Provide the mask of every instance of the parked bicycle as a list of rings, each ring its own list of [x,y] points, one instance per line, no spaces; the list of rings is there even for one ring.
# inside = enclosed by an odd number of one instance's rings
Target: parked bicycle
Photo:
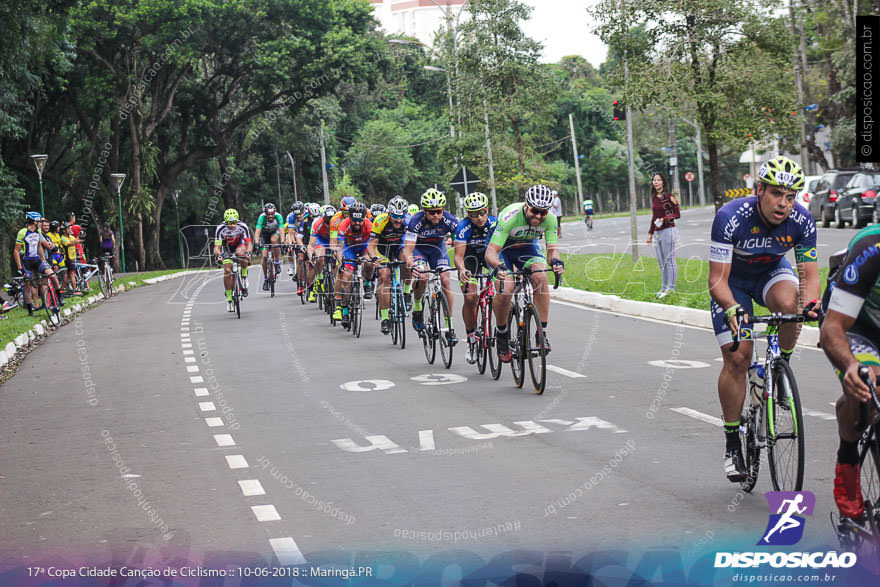
[[[101,267],[101,273],[99,281],[99,287],[105,298],[109,298],[116,292],[115,281],[115,277],[113,269],[113,255],[105,255],[95,259],[95,263]]]
[[[451,318],[447,302],[440,278],[442,272],[455,270],[440,265],[436,269],[418,268],[418,266],[412,270],[431,275],[427,280],[423,298],[424,323],[419,335],[422,340],[426,357],[429,364],[433,364],[436,357],[436,349],[439,343],[442,360],[445,368],[449,369],[451,366],[453,353],[453,344],[451,338]]]
[[[528,360],[529,372],[536,394],[543,394],[546,382],[546,352],[540,314],[533,302],[533,287],[528,276],[540,272],[553,272],[555,280],[554,289],[559,288],[560,276],[551,268],[536,270],[525,268],[520,271],[509,271],[506,273],[514,278],[514,289],[510,311],[508,317],[509,346],[512,355],[511,366],[514,382],[518,388],[522,387],[525,377],[525,364]],[[503,281],[499,287],[499,292],[503,291]]]
[[[97,275],[99,280],[100,278],[99,274],[100,272],[99,266],[96,262],[92,264],[80,263],[78,262],[75,264],[77,284],[82,295],[86,295],[90,292],[91,286],[90,280]]]
[[[773,313],[767,316],[750,317],[750,324],[768,324],[765,332],[753,332],[751,339],[766,338],[767,345],[763,364],[759,360],[757,344],[754,345],[753,359],[748,371],[748,392],[752,402],[746,402],[743,408],[740,431],[745,463],[748,475],[741,485],[744,491],[750,491],[755,487],[759,471],[761,449],[767,449],[771,480],[774,491],[798,491],[802,489],[804,472],[804,429],[801,403],[796,381],[789,363],[781,357],[778,338],[779,325],[790,323],[801,323],[806,320],[803,314]],[[740,345],[739,330],[734,337],[730,352],[735,352]],[[742,325],[745,313],[743,307],[737,310],[737,323]]]
[[[42,306],[34,310],[41,309],[46,311],[48,323],[56,327],[60,326],[63,320],[61,309],[62,302],[60,293],[55,284],[52,278],[54,274],[46,275],[35,275],[29,280],[39,294],[42,301]]]
[[[863,551],[868,547],[876,557],[880,554],[880,401],[877,394],[875,382],[867,366],[860,366],[859,375],[869,388],[871,396],[870,405],[873,409],[873,416],[869,422],[869,404],[861,403],[858,421],[854,425],[857,430],[865,429],[858,443],[859,462],[861,473],[861,485],[865,502],[865,514],[859,521],[840,516],[838,512],[831,512],[831,519],[842,548],[851,551]]]

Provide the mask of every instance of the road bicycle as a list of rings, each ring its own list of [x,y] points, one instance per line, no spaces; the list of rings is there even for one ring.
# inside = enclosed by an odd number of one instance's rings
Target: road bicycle
[[[584,221],[588,231],[592,231],[593,227],[593,219],[592,215],[585,215],[585,217]]]
[[[10,283],[5,283],[4,288],[12,300],[20,307],[24,307],[24,295],[25,281],[24,277],[14,277]]]
[[[427,280],[423,298],[423,327],[418,333],[423,343],[426,358],[429,364],[433,364],[436,357],[436,349],[439,343],[443,364],[446,369],[451,367],[453,352],[451,320],[451,316],[440,278],[441,273],[455,270],[441,265],[435,269],[420,268],[416,267],[412,270],[431,275]]]
[[[400,344],[400,348],[404,350],[406,343],[406,325],[407,311],[403,289],[403,283],[400,276],[401,267],[406,266],[406,262],[397,260],[388,262],[382,265],[391,269],[390,299],[388,316],[391,323],[392,329],[391,333],[393,345]]]
[[[309,263],[306,258],[306,247],[301,245],[289,245],[293,251],[294,275],[293,279],[297,284],[297,292],[300,298],[301,304],[305,305],[308,296],[312,286],[308,285],[308,277]]]
[[[335,326],[335,321],[333,317],[334,307],[335,275],[335,256],[328,252],[321,256],[324,260],[322,272],[322,280],[313,287],[319,288],[317,296],[319,308],[328,314],[331,326]]]
[[[497,380],[500,376],[502,369],[502,364],[497,354],[495,343],[494,326],[494,315],[492,309],[492,305],[495,293],[493,280],[491,275],[483,273],[472,276],[477,280],[479,295],[477,306],[477,324],[474,333],[474,342],[469,342],[472,355],[476,355],[476,362],[479,374],[484,374],[488,363],[493,379]],[[467,283],[467,291],[473,283]]]
[[[534,270],[526,268],[520,271],[506,271],[515,280],[511,306],[508,317],[509,347],[511,351],[511,369],[515,384],[519,389],[523,386],[525,375],[525,364],[528,360],[530,377],[536,393],[540,395],[544,392],[546,381],[546,352],[540,314],[533,302],[533,287],[529,275],[541,272],[553,272],[555,280],[554,289],[559,288],[560,276],[551,268]],[[503,292],[503,281],[499,286],[499,292]]]
[[[90,281],[93,277],[97,276],[100,281],[100,277],[99,275],[100,269],[96,259],[93,259],[94,263],[90,264],[76,262],[75,266],[77,285],[82,293],[82,295],[88,294],[91,288]]]
[[[36,275],[30,278],[30,281],[39,293],[42,303],[41,308],[35,308],[35,310],[44,309],[47,315],[48,323],[56,327],[60,326],[63,320],[61,310],[62,301],[60,293],[51,277],[58,274],[53,272],[47,275]],[[42,285],[40,282],[46,282]]]
[[[873,409],[873,418],[868,422],[869,404],[861,403],[858,421],[854,424],[857,430],[864,429],[858,444],[861,485],[865,502],[865,512],[863,517],[858,520],[840,516],[838,512],[831,512],[831,519],[842,548],[851,551],[870,549],[874,556],[880,556],[880,402],[877,395],[875,383],[868,367],[863,365],[859,369],[859,375],[869,388],[871,396],[870,404]]]
[[[96,264],[102,267],[99,279],[99,287],[104,297],[107,298],[111,297],[116,292],[115,277],[112,265],[113,265],[113,255],[103,255],[105,256],[98,257],[94,260]]]
[[[277,280],[278,270],[278,265],[275,261],[274,257],[270,254],[272,248],[280,248],[282,256],[287,245],[279,244],[266,243],[260,245],[261,252],[264,249],[268,251],[262,261],[262,265],[264,273],[264,278],[267,280],[271,298],[275,296],[275,284]]]
[[[363,263],[369,260],[363,257],[358,257],[353,260],[356,265],[349,283],[348,306],[349,311],[347,328],[354,336],[359,338],[362,330],[363,316],[365,308],[364,293],[364,280],[362,275]]]
[[[758,345],[754,345],[752,361],[748,369],[748,391],[751,401],[744,404],[741,420],[740,434],[747,476],[741,483],[742,490],[749,492],[755,487],[759,471],[761,450],[767,449],[771,480],[774,491],[800,491],[803,485],[805,450],[803,416],[797,384],[789,363],[781,357],[778,336],[779,326],[788,323],[801,323],[806,320],[803,314],[772,313],[766,316],[750,317],[750,325],[767,324],[767,330],[763,332],[752,332],[752,340],[765,337],[767,341],[764,363],[759,362]],[[734,338],[730,351],[735,353],[741,341],[738,331]],[[743,325],[744,308],[738,308],[736,316],[741,329]]]
[[[231,260],[233,281],[232,294],[232,301],[236,316],[239,320],[241,315],[240,308],[241,301],[243,297],[242,293],[243,283],[239,261],[242,260],[248,261],[250,257],[246,255],[244,256],[239,256],[235,254],[226,253],[222,253],[219,257],[221,268],[223,265],[223,261]]]

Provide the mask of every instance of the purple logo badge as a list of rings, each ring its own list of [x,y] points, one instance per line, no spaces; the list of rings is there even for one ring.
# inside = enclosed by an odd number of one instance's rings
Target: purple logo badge
[[[815,504],[815,495],[807,490],[798,492],[766,492],[765,496],[768,502],[770,514],[768,524],[763,536],[757,545],[789,546],[795,544],[802,538],[805,524],[805,516],[813,516]]]

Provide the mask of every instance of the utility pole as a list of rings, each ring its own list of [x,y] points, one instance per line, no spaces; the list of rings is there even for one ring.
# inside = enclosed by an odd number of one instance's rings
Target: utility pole
[[[327,167],[324,137],[324,122],[322,118],[321,123],[321,134],[320,138],[321,154],[322,176],[323,184],[324,204],[330,204],[329,187],[327,172]]]
[[[497,216],[498,212],[494,173],[493,159],[491,142],[489,125],[487,104],[486,99],[484,94],[483,98],[484,114],[484,120],[486,140],[489,171],[489,181],[491,194],[492,208],[493,215]]]
[[[292,172],[292,176],[294,195],[294,202],[298,201],[298,197],[296,180],[295,171],[295,164],[294,159],[289,151],[286,151],[287,156],[288,156],[291,163]]]
[[[578,198],[579,208],[583,206],[583,201],[584,201],[581,175],[579,165],[579,159],[573,123],[573,114],[569,112],[569,117],[571,137],[574,161],[575,165],[578,194]]]
[[[672,177],[672,190],[676,197],[681,198],[680,181],[678,171],[677,148],[677,133],[675,115],[671,115],[669,121],[670,159],[669,157],[670,170],[670,174]]]
[[[637,208],[637,200],[634,171],[634,164],[631,111],[629,104],[625,105],[626,114],[628,170],[630,209],[631,231],[632,257],[635,263],[639,258],[638,249]],[[629,75],[627,57],[624,51],[623,66],[624,64],[625,82],[628,87]]]
[[[276,164],[276,176],[278,196],[278,210],[282,209],[282,197],[281,193],[280,172],[280,167],[277,149],[274,154],[275,154]]]

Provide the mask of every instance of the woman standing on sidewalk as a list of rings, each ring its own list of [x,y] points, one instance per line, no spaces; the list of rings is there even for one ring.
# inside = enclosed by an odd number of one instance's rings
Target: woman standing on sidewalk
[[[675,195],[668,191],[666,180],[661,173],[654,173],[652,181],[652,209],[653,213],[647,241],[649,245],[653,244],[655,234],[657,238],[655,249],[662,276],[662,286],[655,296],[660,300],[676,289],[677,267],[675,255],[675,244],[678,234],[675,225],[675,219],[680,217],[679,203]]]

